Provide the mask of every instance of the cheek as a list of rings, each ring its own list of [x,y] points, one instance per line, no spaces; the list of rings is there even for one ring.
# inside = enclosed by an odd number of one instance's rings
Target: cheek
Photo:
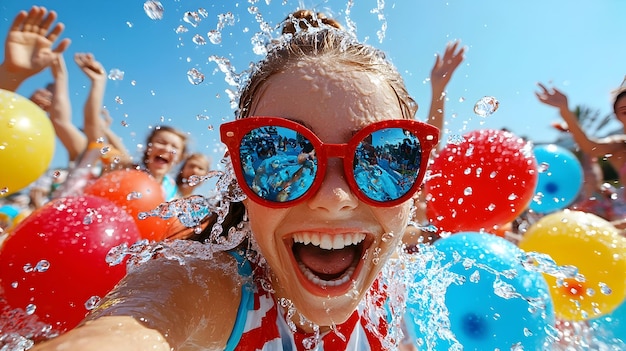
[[[403,234],[406,228],[410,213],[411,201],[407,201],[407,202],[401,205],[395,207],[389,208],[373,208],[374,215],[381,224],[386,232],[390,232],[398,234]]]
[[[288,210],[282,209],[274,209],[259,205],[247,199],[243,201],[246,207],[252,233],[258,243],[263,245],[263,242],[269,242],[274,241],[274,234],[279,227]]]

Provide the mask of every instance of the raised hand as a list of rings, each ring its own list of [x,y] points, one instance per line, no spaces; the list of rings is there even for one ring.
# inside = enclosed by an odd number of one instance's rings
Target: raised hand
[[[443,92],[450,80],[453,74],[463,60],[464,58],[465,47],[459,47],[461,41],[453,41],[455,42],[448,43],[442,57],[437,53],[435,63],[431,71],[431,83],[433,87],[433,91],[438,91]]]
[[[87,76],[92,82],[100,81],[101,82],[106,80],[106,73],[104,68],[101,63],[96,60],[92,53],[76,53],[74,57],[75,62],[79,67]]]
[[[5,43],[5,57],[2,67],[3,72],[2,85],[11,88],[17,88],[22,81],[48,67],[55,60],[57,55],[65,51],[70,44],[70,40],[66,38],[60,41],[54,49],[53,46],[64,29],[63,23],[53,24],[57,17],[55,11],[49,11],[43,7],[33,6],[29,12],[20,11],[15,18],[9,30]]]
[[[568,99],[566,95],[557,89],[553,87],[548,89],[544,84],[538,83],[538,85],[541,91],[539,92],[535,92],[535,94],[542,103],[562,109],[568,109]]]

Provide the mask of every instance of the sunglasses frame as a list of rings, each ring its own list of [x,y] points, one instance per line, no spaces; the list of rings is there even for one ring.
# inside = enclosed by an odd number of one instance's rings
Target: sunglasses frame
[[[369,205],[380,207],[390,207],[398,205],[410,199],[419,188],[426,173],[429,158],[432,150],[438,142],[439,130],[432,125],[414,120],[403,119],[385,120],[371,124],[360,130],[346,144],[334,144],[322,142],[315,133],[301,124],[285,118],[268,116],[252,116],[221,124],[220,129],[221,141],[225,144],[230,155],[236,178],[245,194],[253,201],[270,208],[284,208],[293,206],[306,200],[317,193],[325,178],[327,164],[329,158],[342,158],[345,177],[351,191],[361,201]],[[246,182],[243,172],[240,155],[240,149],[241,143],[246,134],[255,129],[271,126],[288,128],[300,134],[311,142],[315,150],[317,161],[317,173],[309,189],[299,198],[283,202],[277,202],[265,199],[255,193]],[[377,201],[367,197],[357,184],[354,175],[353,166],[356,149],[366,136],[378,130],[388,128],[399,128],[410,131],[419,139],[422,155],[416,180],[406,194],[394,200],[382,201]]]

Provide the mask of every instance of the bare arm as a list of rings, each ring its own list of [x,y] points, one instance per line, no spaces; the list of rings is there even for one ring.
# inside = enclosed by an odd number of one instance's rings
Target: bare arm
[[[52,24],[58,18],[54,11],[48,12],[45,8],[33,6],[29,12],[21,11],[17,14],[9,30],[5,43],[5,57],[0,67],[0,89],[16,91],[23,81],[39,72],[50,65],[57,55],[65,51],[70,44],[70,40],[66,38],[60,41],[54,50],[52,46],[64,29],[63,23]]]
[[[54,90],[51,105],[48,111],[49,115],[57,136],[67,150],[70,161],[74,161],[87,147],[87,140],[85,136],[72,122],[72,113],[69,95],[68,80],[68,74],[65,62],[62,54],[57,54],[51,65],[51,69],[54,80]]]
[[[459,47],[460,41],[456,41],[448,43],[442,57],[437,53],[435,63],[431,71],[431,75],[430,79],[432,92],[431,101],[428,118],[428,123],[443,131],[444,117],[445,89],[455,71],[464,59],[465,47]]]
[[[57,338],[36,347],[33,351],[69,350],[104,351],[133,350],[165,350],[175,349],[182,350],[188,345],[199,345],[207,349],[223,349],[232,331],[241,295],[242,278],[238,274],[235,260],[227,253],[216,253],[211,260],[189,258],[182,264],[175,260],[160,258],[148,262],[137,268],[133,269],[87,318],[87,322]]]
[[[88,96],[85,102],[83,113],[84,115],[84,130],[89,142],[95,142],[104,137],[104,129],[100,117],[100,112],[102,107],[106,84],[106,76],[104,68],[95,58],[91,53],[76,53],[74,57],[75,62],[90,80],[91,84]]]
[[[112,122],[113,120],[106,108],[101,109],[102,118],[102,122],[104,126],[104,134],[107,139],[109,144],[125,155],[129,155],[129,153],[119,136],[111,129]]]
[[[600,142],[590,139],[585,133],[580,126],[576,115],[569,109],[567,96],[559,90],[555,88],[548,89],[545,85],[538,83],[540,91],[535,93],[540,102],[557,108],[563,120],[567,123],[567,127],[573,138],[583,152],[590,156],[601,157],[605,155],[614,153],[623,149],[623,142]]]

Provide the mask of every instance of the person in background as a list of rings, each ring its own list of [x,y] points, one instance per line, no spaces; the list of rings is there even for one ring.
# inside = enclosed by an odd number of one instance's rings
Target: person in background
[[[431,88],[431,97],[428,115],[427,122],[444,132],[445,110],[445,102],[447,98],[447,94],[446,89],[454,73],[464,60],[466,48],[460,45],[460,40],[455,40],[446,45],[443,55],[436,54],[435,62],[431,70],[430,78]],[[438,234],[410,225],[404,240],[406,244],[407,251],[412,252],[416,251],[418,243],[432,242],[438,238]],[[415,201],[414,215],[411,221],[416,225],[422,225],[428,222],[426,215],[426,208],[425,193],[421,191]],[[433,157],[441,146],[440,143],[433,150]]]
[[[593,139],[587,136],[579,124],[576,114],[570,110],[567,96],[557,88],[548,88],[543,83],[538,83],[540,91],[535,93],[539,101],[549,106],[556,107],[566,124],[565,128],[570,132],[574,140],[582,152],[591,157],[606,158],[619,175],[619,181],[622,186],[626,185],[626,80],[614,93],[613,104],[613,111],[618,121],[623,125],[624,129],[622,133],[611,135],[601,139]]]
[[[210,159],[201,153],[193,153],[186,157],[181,166],[176,178],[176,182],[178,193],[178,197],[182,198],[190,196],[195,193],[194,191],[202,182],[191,182],[189,181],[192,176],[202,177],[207,175],[210,169]]]
[[[590,158],[605,158],[617,173],[619,178],[619,187],[616,195],[613,199],[612,214],[612,222],[618,229],[626,229],[626,110],[626,78],[621,85],[613,93],[613,111],[617,119],[622,125],[624,129],[622,133],[615,134],[599,139],[588,137],[578,122],[576,114],[570,110],[567,96],[555,87],[549,88],[542,83],[538,83],[540,91],[535,93],[539,101],[547,105],[558,108],[560,115],[566,124],[562,128],[570,132],[574,140],[582,152]]]

